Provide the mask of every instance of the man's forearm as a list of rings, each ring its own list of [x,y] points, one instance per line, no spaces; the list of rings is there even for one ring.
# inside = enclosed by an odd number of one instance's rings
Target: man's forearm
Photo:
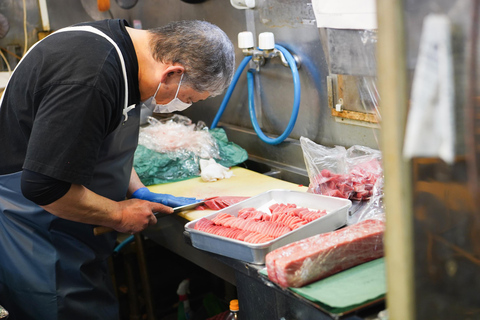
[[[42,206],[43,209],[59,217],[69,220],[96,225],[101,225],[114,228],[120,222],[121,218],[120,205],[116,202],[101,196],[89,190],[82,185],[72,184],[68,192],[62,197],[56,201],[48,205]]]
[[[149,225],[155,224],[157,220],[152,212],[159,212],[169,214],[173,212],[173,209],[158,203],[137,199],[131,199],[117,202],[101,196],[89,190],[82,185],[72,184],[69,191],[62,197],[56,201],[41,208],[59,217],[69,220],[89,224],[109,227],[120,232],[129,233],[134,233],[142,231]]]

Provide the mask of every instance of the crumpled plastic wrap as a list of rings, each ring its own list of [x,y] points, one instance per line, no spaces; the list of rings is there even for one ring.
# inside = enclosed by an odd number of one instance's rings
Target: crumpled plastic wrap
[[[279,248],[266,254],[266,266],[269,279],[282,287],[300,287],[363,263],[382,257],[384,253],[383,245],[384,221],[375,219],[368,219],[350,226],[330,232],[316,235]]]
[[[214,158],[219,158],[219,151],[215,140],[209,132],[204,122],[200,121],[196,124],[192,123],[191,119],[180,115],[175,115],[172,117],[161,121],[151,117],[148,118],[149,126],[140,129],[138,144],[142,145],[154,151],[162,153],[192,153],[201,158],[207,159]]]
[[[242,148],[234,143],[229,141],[224,130],[220,128],[209,130],[202,121],[194,125],[189,118],[180,115],[176,115],[171,118],[161,121],[149,117],[149,126],[140,129],[139,142],[134,157],[134,167],[141,181],[147,186],[152,185],[184,180],[200,176],[201,171],[199,161],[203,158],[207,159],[215,158],[216,162],[227,168],[243,162],[248,158],[247,152]]]

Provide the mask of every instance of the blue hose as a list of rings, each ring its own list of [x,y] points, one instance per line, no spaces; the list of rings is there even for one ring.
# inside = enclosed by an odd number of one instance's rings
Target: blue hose
[[[131,235],[123,241],[118,245],[115,247],[114,252],[116,254],[120,252],[123,248],[124,247],[130,243],[134,241],[134,235]]]
[[[221,117],[229,101],[233,91],[234,90],[240,76],[247,65],[252,58],[251,56],[246,56],[242,61],[238,68],[226,93],[223,100],[221,105],[212,123],[211,128],[212,129],[216,128]]]
[[[275,45],[276,49],[282,52],[288,63],[292,73],[294,86],[294,100],[292,112],[290,120],[284,132],[278,138],[271,138],[265,135],[258,124],[254,108],[254,80],[252,71],[247,71],[249,109],[251,121],[255,131],[261,140],[269,144],[274,145],[281,143],[289,136],[295,125],[299,110],[301,93],[300,80],[295,60],[288,50],[279,45]],[[244,58],[237,70],[224,98],[215,118],[211,126],[212,129],[216,127],[223,113],[241,74],[251,59],[251,55]]]
[[[301,88],[299,76],[295,60],[288,50],[279,45],[275,45],[275,48],[283,53],[287,61],[292,72],[294,87],[294,102],[290,120],[284,132],[276,138],[271,138],[265,135],[258,124],[255,112],[254,101],[254,80],[253,73],[250,69],[247,74],[249,106],[250,118],[255,131],[261,140],[269,144],[274,145],[281,143],[287,138],[293,129],[299,112]]]

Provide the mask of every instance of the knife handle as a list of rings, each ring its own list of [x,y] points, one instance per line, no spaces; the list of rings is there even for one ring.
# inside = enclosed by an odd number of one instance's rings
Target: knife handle
[[[94,227],[93,231],[95,236],[101,235],[107,233],[114,231],[115,230],[109,227],[101,226],[97,226],[99,227]]]

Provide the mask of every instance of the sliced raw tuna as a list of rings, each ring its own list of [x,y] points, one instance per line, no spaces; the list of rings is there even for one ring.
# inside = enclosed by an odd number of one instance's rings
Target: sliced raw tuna
[[[382,175],[381,165],[377,160],[373,160],[361,164],[355,167],[347,174],[335,174],[324,168],[311,182],[309,189],[313,193],[349,199],[356,200],[368,200],[373,194],[373,189],[376,182]]]
[[[250,218],[251,216],[256,214],[257,210],[255,208],[251,207],[247,208],[244,208],[239,210],[238,215],[237,215],[239,218],[246,219]]]
[[[215,225],[219,225],[230,228],[236,228],[258,233],[266,235],[275,238],[279,237],[284,234],[290,232],[292,229],[285,225],[281,223],[266,221],[262,221],[251,219],[245,219],[239,218],[229,214],[221,213],[211,220]]]
[[[327,214],[325,210],[309,210],[308,208],[304,208],[298,207],[294,204],[285,204],[279,203],[268,207],[272,214],[270,220],[276,222],[280,222],[288,226],[293,229],[295,229]]]
[[[237,216],[222,212],[218,213],[211,221],[205,218],[200,219],[195,225],[195,229],[214,234],[252,243],[261,243],[270,241],[325,215],[326,210],[310,210],[307,208],[298,207],[294,204],[274,204],[269,208],[272,214],[251,208],[244,208],[238,211]],[[239,231],[245,231],[243,234]]]
[[[272,251],[266,255],[266,266],[269,279],[283,287],[300,287],[352,267],[380,257],[384,256],[383,244],[384,222],[379,220],[366,220],[356,224],[328,233],[321,234],[298,241]]]
[[[218,197],[213,197],[205,199],[204,201],[205,201],[204,205],[199,206],[195,209],[198,210],[204,210],[208,209],[213,210],[219,210],[227,207],[247,199],[250,197],[232,196],[216,196]]]
[[[274,239],[272,236],[246,230],[242,230],[237,228],[226,227],[219,225],[217,225],[210,220],[203,218],[196,222],[194,229],[225,237],[250,243],[261,243],[270,241]]]

